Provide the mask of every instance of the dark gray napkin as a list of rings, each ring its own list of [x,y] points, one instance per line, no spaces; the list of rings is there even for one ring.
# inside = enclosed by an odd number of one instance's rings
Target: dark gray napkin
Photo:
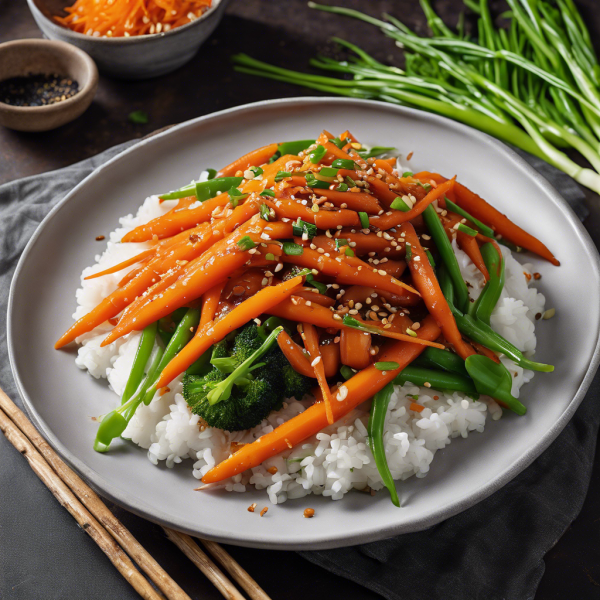
[[[307,559],[337,574],[352,580],[390,599],[443,598],[447,600],[479,598],[490,600],[532,598],[543,572],[543,557],[578,514],[588,487],[600,417],[596,378],[585,400],[563,433],[537,461],[501,490],[471,509],[426,531],[356,547],[327,551],[300,553]],[[134,592],[69,516],[42,486],[16,450],[0,436],[0,596],[5,600],[138,598]],[[129,142],[65,169],[27,178],[0,186],[0,386],[20,405],[8,362],[6,346],[6,306],[10,281],[19,257],[32,233],[53,206],[88,174],[134,142]],[[570,178],[535,158],[525,156],[562,194],[582,219],[586,216],[582,192]],[[48,569],[45,561],[49,555],[61,557]],[[92,570],[81,571],[81,565],[95,565]]]

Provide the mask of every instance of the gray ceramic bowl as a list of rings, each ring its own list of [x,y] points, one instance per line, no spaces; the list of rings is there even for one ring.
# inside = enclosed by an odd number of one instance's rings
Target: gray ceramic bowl
[[[32,74],[59,75],[73,79],[79,83],[79,92],[67,100],[45,106],[27,107],[14,106],[0,101],[0,125],[20,131],[47,131],[58,127],[77,118],[88,108],[94,96],[98,82],[98,72],[93,60],[84,51],[63,42],[37,39],[25,39],[0,44],[0,80]]]
[[[213,0],[212,6],[199,18],[190,23],[163,33],[133,37],[105,38],[89,36],[75,32],[56,23],[52,17],[58,15],[65,15],[63,8],[72,4],[74,0],[27,0],[29,7],[36,22],[46,37],[57,40],[61,40],[77,46],[89,54],[96,62],[100,70],[107,75],[125,79],[142,79],[160,76],[178,68],[190,60],[214,30],[222,18],[228,0]]]

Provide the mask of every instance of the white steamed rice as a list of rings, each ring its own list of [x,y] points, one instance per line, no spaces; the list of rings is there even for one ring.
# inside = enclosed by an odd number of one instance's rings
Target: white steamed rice
[[[269,459],[263,464],[222,483],[227,491],[245,492],[249,485],[266,490],[271,502],[275,504],[312,494],[340,499],[353,488],[380,490],[383,485],[367,443],[368,406],[359,408],[296,448]],[[467,437],[472,431],[483,432],[488,415],[493,419],[499,419],[503,410],[492,400],[486,397],[474,402],[460,393],[448,394],[408,384],[396,387],[389,406],[384,435],[388,464],[395,480],[426,476],[436,452],[457,437]],[[148,406],[140,406],[123,435],[147,451],[148,459],[154,464],[164,461],[168,468],[188,458],[194,478],[199,479],[216,464],[229,456],[231,444],[251,442],[304,410],[311,402],[289,399],[280,411],[273,413],[258,426],[248,431],[231,433],[211,428],[200,430],[198,416],[191,414],[182,395],[181,380],[177,379],[169,385],[170,391],[154,398]],[[506,284],[491,320],[492,327],[529,356],[536,348],[535,317],[544,311],[545,298],[532,285],[532,265],[518,263],[507,248],[502,247],[506,265]],[[146,199],[136,216],[129,215],[120,219],[121,227],[110,234],[105,253],[96,257],[96,263],[83,271],[81,288],[77,290],[76,319],[88,312],[113,290],[126,271],[86,281],[84,277],[125,260],[146,248],[147,244],[120,244],[122,236],[135,227],[163,214],[174,206],[171,201],[160,204],[156,195]],[[112,326],[108,322],[76,340],[81,344],[76,359],[77,366],[96,378],[106,378],[116,397],[122,395],[141,335],[133,332],[102,349],[100,343]],[[472,298],[477,299],[483,286],[483,277],[467,256],[454,243],[454,249]],[[502,356],[502,360],[513,376],[513,396],[518,397],[521,386],[531,380],[534,374]],[[420,414],[408,409],[416,393],[424,409]],[[98,406],[98,413],[107,413],[112,405]],[[268,473],[269,467],[277,467],[275,474]]]

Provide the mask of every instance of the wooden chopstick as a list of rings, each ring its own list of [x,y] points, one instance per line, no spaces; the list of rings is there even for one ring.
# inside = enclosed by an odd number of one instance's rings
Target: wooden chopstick
[[[240,586],[247,593],[251,600],[272,600],[264,591],[239,563],[221,546],[215,542],[203,539],[200,539],[201,543],[208,551],[227,571]]]
[[[199,547],[189,535],[164,527],[163,527],[168,539],[176,545],[212,582],[225,598],[229,600],[245,600],[244,596],[237,589],[227,578],[215,563]]]
[[[121,548],[102,526],[78,500],[65,483],[61,480],[27,438],[2,410],[0,410],[0,429],[17,450],[27,459],[32,469],[58,500],[69,512],[83,529],[97,544],[123,576],[145,600],[164,600],[164,596],[156,591],[135,567],[133,563]]]
[[[84,505],[95,518],[112,537],[127,553],[143,571],[165,595],[170,600],[192,600],[144,548],[129,531],[111,512],[96,493],[68,466],[62,460],[48,444],[26,416],[0,387],[0,409],[6,413],[4,423],[7,431],[11,432],[13,439],[21,439],[13,430],[17,428],[25,440],[36,448],[39,459],[52,468],[44,472],[51,477],[51,485],[58,481],[72,490],[72,499]],[[47,486],[54,492],[47,480],[42,479]],[[69,510],[68,506],[57,496],[60,502]],[[155,594],[154,589],[141,577]],[[6,436],[12,442],[4,429],[2,429]],[[156,598],[161,597],[156,595],[148,598]],[[138,571],[134,568],[135,572],[139,575]]]

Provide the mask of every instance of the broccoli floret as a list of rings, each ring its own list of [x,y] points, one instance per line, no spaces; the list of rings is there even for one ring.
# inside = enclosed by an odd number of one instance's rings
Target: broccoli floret
[[[210,426],[231,431],[243,430],[256,426],[273,411],[280,409],[284,398],[291,396],[301,399],[312,387],[314,381],[295,372],[275,342],[278,330],[265,338],[263,330],[254,324],[250,324],[240,331],[236,337],[231,351],[223,352],[223,343],[216,346],[212,357],[213,369],[206,375],[186,375],[184,379],[184,397],[193,413],[202,417]]]

